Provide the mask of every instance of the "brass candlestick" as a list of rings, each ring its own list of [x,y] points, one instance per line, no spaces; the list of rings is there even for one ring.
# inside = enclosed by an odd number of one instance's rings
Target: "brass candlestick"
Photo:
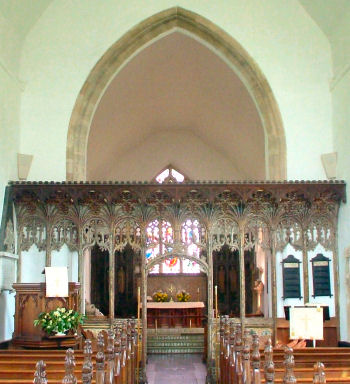
[[[170,301],[173,301],[173,297],[172,296],[175,289],[175,287],[171,284],[168,290],[170,293]]]

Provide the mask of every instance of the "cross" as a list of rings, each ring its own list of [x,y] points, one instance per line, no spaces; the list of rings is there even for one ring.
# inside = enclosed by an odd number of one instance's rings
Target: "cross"
[[[169,291],[171,294],[172,295],[174,291],[175,287],[171,284],[169,288]]]
[[[306,333],[310,333],[309,326],[308,327],[308,322],[312,320],[313,319],[308,316],[307,317],[307,312],[304,317],[304,318],[299,319],[302,321],[304,321],[305,325],[305,330],[308,332]]]

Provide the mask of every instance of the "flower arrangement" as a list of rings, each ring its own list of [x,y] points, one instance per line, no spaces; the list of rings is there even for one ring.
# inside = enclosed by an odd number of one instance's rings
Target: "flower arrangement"
[[[38,317],[38,319],[34,320],[34,326],[39,326],[49,335],[60,333],[64,333],[71,330],[75,332],[80,324],[83,324],[86,316],[82,314],[73,310],[62,307],[59,307],[49,312],[41,312]]]
[[[166,293],[161,291],[157,291],[157,292],[153,294],[153,300],[157,302],[165,302],[169,301],[169,295]]]
[[[176,296],[178,301],[181,302],[187,302],[189,301],[191,297],[189,293],[183,290],[182,290],[178,292]]]

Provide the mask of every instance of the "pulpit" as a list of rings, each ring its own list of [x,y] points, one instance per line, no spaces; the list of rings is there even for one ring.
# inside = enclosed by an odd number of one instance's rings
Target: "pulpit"
[[[12,344],[19,347],[36,348],[53,348],[61,346],[64,347],[74,347],[78,342],[76,337],[72,336],[58,339],[54,338],[48,338],[40,327],[35,327],[33,323],[41,312],[48,312],[58,307],[64,307],[78,311],[79,309],[79,297],[80,283],[70,282],[68,289],[68,297],[46,297],[46,283],[17,283],[12,286],[16,290],[15,313],[15,320]]]

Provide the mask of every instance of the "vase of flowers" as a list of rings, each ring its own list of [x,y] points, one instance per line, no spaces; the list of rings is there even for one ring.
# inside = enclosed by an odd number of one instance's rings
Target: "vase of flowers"
[[[63,335],[69,332],[75,333],[79,325],[83,323],[85,319],[85,315],[73,310],[62,307],[59,307],[49,312],[41,312],[38,317],[38,319],[34,320],[34,326],[40,326],[49,336],[54,335]]]
[[[191,297],[189,293],[184,290],[182,290],[178,292],[176,296],[178,301],[181,302],[187,302],[189,301]]]
[[[166,292],[158,291],[153,294],[153,300],[156,302],[168,302],[169,300],[169,296]]]

